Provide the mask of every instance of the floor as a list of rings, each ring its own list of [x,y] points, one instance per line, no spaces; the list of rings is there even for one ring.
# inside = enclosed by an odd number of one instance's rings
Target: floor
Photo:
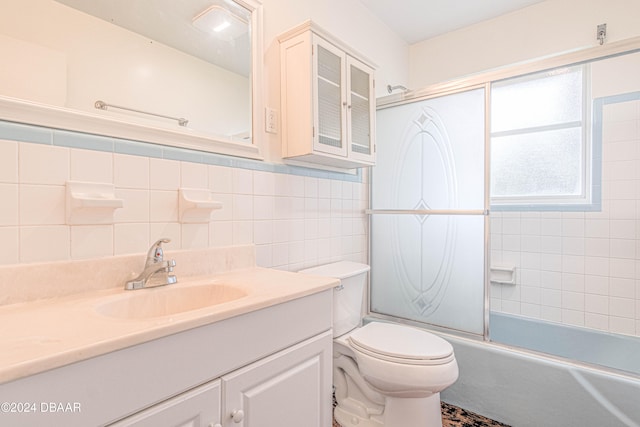
[[[510,427],[505,424],[486,418],[452,405],[442,402],[443,427]],[[334,421],[333,427],[340,427],[338,423]]]
[[[458,407],[442,402],[441,402],[443,418],[443,427],[510,427],[505,424],[483,417],[474,413]]]

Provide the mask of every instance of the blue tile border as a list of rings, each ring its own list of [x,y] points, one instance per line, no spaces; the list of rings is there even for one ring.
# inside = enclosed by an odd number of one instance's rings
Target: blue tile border
[[[4,121],[0,121],[0,138],[14,141],[35,143],[49,145],[53,145],[53,136],[52,129]]]
[[[114,153],[125,154],[155,158],[164,158],[162,148],[152,144],[134,141],[118,139],[114,139]]]
[[[640,90],[635,92],[630,92],[626,93],[607,96],[595,99],[593,103],[601,103],[603,107],[604,105],[618,103],[627,102],[636,100],[640,100]],[[600,115],[600,120],[602,117]],[[599,112],[602,114],[602,111]],[[595,106],[594,109],[595,112]]]
[[[97,151],[114,152],[114,143],[112,139],[102,137],[94,135],[82,134],[61,130],[53,129],[53,145],[58,146],[73,148],[89,149]]]
[[[229,167],[284,174],[362,183],[362,172],[359,168],[355,174],[330,171],[283,164],[272,163],[183,148],[166,146],[150,143],[72,131],[63,130],[0,120],[0,139],[65,147],[132,155]]]

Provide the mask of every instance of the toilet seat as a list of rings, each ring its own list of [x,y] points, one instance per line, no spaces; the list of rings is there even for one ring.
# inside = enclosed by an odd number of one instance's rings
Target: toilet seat
[[[350,334],[348,341],[353,350],[360,352],[380,360],[402,364],[427,366],[432,365],[440,365],[448,363],[454,360],[453,346],[445,340],[431,333],[415,328],[402,325],[378,322],[372,322],[356,330]]]

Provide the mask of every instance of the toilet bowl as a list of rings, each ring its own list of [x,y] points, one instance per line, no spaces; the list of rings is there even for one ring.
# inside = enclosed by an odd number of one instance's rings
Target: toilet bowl
[[[300,271],[304,273],[334,277],[341,279],[341,285],[334,289],[334,320],[333,377],[336,403],[333,416],[342,427],[441,427],[440,392],[455,382],[458,377],[458,368],[452,346],[445,340],[429,332],[405,325],[373,321],[362,326],[363,300],[369,267],[364,264],[343,261]]]

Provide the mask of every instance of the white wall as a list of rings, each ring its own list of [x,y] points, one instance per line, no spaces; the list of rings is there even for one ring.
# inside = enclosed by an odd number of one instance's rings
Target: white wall
[[[405,84],[408,80],[408,70],[409,46],[403,40],[376,17],[358,0],[263,0],[265,15],[264,37],[268,64],[275,59],[277,47],[277,35],[310,18],[317,24],[374,62],[376,66],[377,96],[387,95],[386,84]],[[268,69],[272,78],[267,81],[273,85],[279,77],[272,74],[280,68],[270,66]]]
[[[532,59],[597,45],[596,30],[598,24],[607,23],[607,42],[619,41],[640,35],[638,20],[640,13],[640,3],[636,0],[547,0],[512,13],[415,44],[410,47],[410,87],[416,89],[468,75]]]

